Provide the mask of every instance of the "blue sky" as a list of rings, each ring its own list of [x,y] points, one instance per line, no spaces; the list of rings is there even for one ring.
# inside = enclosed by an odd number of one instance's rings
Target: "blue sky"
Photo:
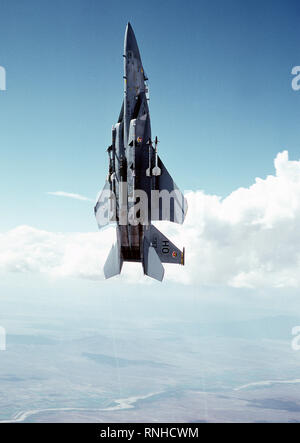
[[[300,64],[298,24],[300,6],[298,1],[192,1],[108,2],[91,0],[53,1],[38,0],[18,1],[1,1],[0,32],[0,64],[7,70],[7,92],[0,92],[1,200],[2,213],[0,227],[2,231],[23,224],[56,231],[79,231],[96,230],[91,203],[47,196],[48,191],[62,191],[78,193],[94,198],[103,184],[107,170],[106,148],[110,142],[112,124],[116,121],[122,101],[123,73],[122,47],[126,22],[131,21],[137,37],[145,69],[149,77],[151,98],[150,107],[153,134],[159,136],[161,156],[181,189],[201,189],[210,194],[215,193],[224,197],[238,187],[251,185],[257,175],[263,178],[274,171],[273,160],[278,152],[287,149],[291,159],[300,159],[300,94],[291,89],[291,68]]]
[[[283,366],[277,377],[285,379],[285,352],[290,352],[291,328],[282,316],[297,317],[299,309],[300,267],[300,92],[292,90],[292,67],[300,66],[299,1],[257,0],[132,1],[68,0],[0,0],[0,63],[7,71],[7,91],[0,91],[0,280],[0,324],[9,334],[47,333],[47,321],[56,332],[56,323],[61,324],[64,339],[74,332],[78,338],[102,329],[115,341],[114,330],[121,334],[122,323],[133,337],[145,337],[150,329],[166,331],[173,324],[190,336],[192,345],[183,347],[194,356],[202,352],[192,339],[200,323],[223,323],[279,316],[277,324],[284,332],[286,351],[261,362],[261,341],[249,342],[250,352],[257,353],[257,361],[266,367],[265,377],[272,378],[274,357]],[[83,195],[93,200],[103,186],[108,167],[106,148],[111,142],[111,127],[117,121],[123,97],[123,43],[127,21],[133,25],[150,86],[150,108],[153,136],[159,136],[159,154],[181,190],[191,190],[187,217],[183,226],[166,223],[161,231],[180,248],[186,246],[186,267],[168,266],[163,284],[144,278],[140,264],[125,263],[120,277],[104,282],[102,268],[113,240],[112,230],[98,231],[93,211],[93,202],[48,195],[56,191]],[[234,359],[233,378],[244,376],[237,366],[244,354],[229,343],[226,353]],[[50,375],[56,378],[61,357],[59,352],[51,363]],[[216,336],[213,349],[227,371]],[[243,384],[261,376],[250,368]],[[202,360],[211,369],[211,362],[200,357],[199,375],[204,374]],[[27,408],[35,410],[37,396],[33,395]],[[250,325],[250,336],[255,337],[256,322]],[[12,360],[12,366],[24,370],[16,356],[18,360]],[[292,363],[291,370],[296,373],[299,365]],[[185,355],[175,353],[177,360]]]

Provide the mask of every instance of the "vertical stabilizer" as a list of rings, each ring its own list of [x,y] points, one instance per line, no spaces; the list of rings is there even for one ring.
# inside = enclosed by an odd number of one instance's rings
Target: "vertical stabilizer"
[[[155,249],[149,242],[147,238],[145,236],[144,240],[143,251],[143,264],[144,274],[148,276],[161,282],[163,280],[164,274],[164,269],[162,265],[161,261]]]

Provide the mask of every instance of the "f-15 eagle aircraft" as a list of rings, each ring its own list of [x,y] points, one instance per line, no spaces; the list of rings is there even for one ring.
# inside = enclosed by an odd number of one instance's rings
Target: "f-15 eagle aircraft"
[[[164,269],[162,263],[171,263],[184,265],[185,257],[185,250],[181,251],[152,224],[153,221],[165,220],[182,224],[187,211],[187,201],[174,182],[157,153],[158,139],[152,141],[148,99],[147,78],[142,63],[136,39],[130,23],[126,27],[124,46],[124,98],[118,121],[112,128],[112,145],[108,148],[109,160],[109,173],[103,190],[98,199],[94,209],[99,229],[111,223],[116,223],[117,241],[112,247],[104,266],[104,274],[106,279],[121,273],[123,262],[142,262],[144,274],[162,282],[164,275]]]

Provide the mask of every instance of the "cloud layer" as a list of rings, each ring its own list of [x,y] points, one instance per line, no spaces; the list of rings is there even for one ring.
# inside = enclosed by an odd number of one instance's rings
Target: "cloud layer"
[[[278,154],[274,162],[276,174],[263,179],[257,178],[251,187],[238,189],[225,198],[206,194],[202,191],[190,192],[187,196],[189,207],[187,218],[183,226],[162,222],[156,225],[179,247],[186,246],[186,266],[181,269],[173,265],[166,266],[166,280],[189,284],[216,285],[257,288],[262,287],[300,287],[300,161],[288,161],[288,151]],[[108,229],[103,232],[70,234],[52,233],[25,226],[21,226],[6,233],[0,234],[0,270],[8,272],[38,272],[60,277],[71,276],[92,279],[103,279],[102,267],[115,236],[114,229]],[[141,265],[133,264],[124,267],[122,280],[132,281],[143,279]]]

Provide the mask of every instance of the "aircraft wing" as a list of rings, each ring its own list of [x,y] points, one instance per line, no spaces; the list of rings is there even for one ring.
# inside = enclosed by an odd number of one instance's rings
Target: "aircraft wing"
[[[109,181],[106,181],[104,187],[97,200],[94,210],[95,215],[99,228],[100,229],[106,226],[111,222],[116,221],[115,212],[115,199],[113,194],[110,189],[110,185]]]
[[[171,197],[170,203],[166,202],[166,207],[164,207],[164,201],[160,204],[157,198],[158,197],[154,197],[154,201],[152,201],[152,205],[151,220],[154,221],[164,220],[176,223],[182,224],[185,218],[188,206],[185,198],[175,183],[161,160],[158,155],[158,166],[161,170],[161,174],[155,178],[157,181],[155,186],[155,190],[160,192],[160,200],[164,200],[163,196],[169,194]],[[156,195],[154,192],[154,196]]]

